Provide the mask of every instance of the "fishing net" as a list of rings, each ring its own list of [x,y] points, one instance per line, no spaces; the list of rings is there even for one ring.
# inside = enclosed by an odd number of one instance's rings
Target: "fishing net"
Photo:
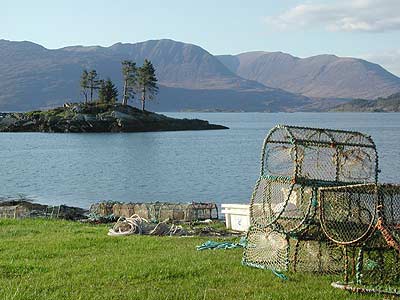
[[[378,186],[378,197],[380,208],[381,215],[378,221],[377,227],[381,232],[385,239],[388,244],[395,249],[400,253],[400,185],[388,184],[383,184]]]
[[[355,185],[325,188],[320,189],[320,193],[319,197],[320,203],[320,216],[322,228],[329,239],[339,244],[354,244],[362,241],[369,237],[377,222],[377,201],[375,184],[361,184]]]
[[[287,271],[289,260],[289,244],[287,236],[268,227],[264,228],[250,227],[247,239],[246,251],[244,252],[243,263],[255,267],[269,269],[282,272],[283,271]]]
[[[162,221],[166,219],[183,222],[187,222],[210,219],[218,219],[218,206],[214,203],[203,203],[199,202],[185,203],[155,202],[145,203],[130,203],[108,202],[94,203],[90,208],[90,213],[101,216],[129,217],[135,214],[143,218],[153,221]]]
[[[262,168],[261,173],[276,176],[285,176],[314,180],[354,182],[376,182],[376,176],[377,158],[375,145],[370,137],[358,132],[313,128],[278,125],[272,129],[264,141],[262,153]]]
[[[303,271],[330,274],[344,273],[344,282],[332,284],[336,287],[361,292],[380,292],[390,294],[400,294],[400,269],[398,265],[400,258],[400,185],[377,184],[378,170],[378,158],[374,142],[369,136],[356,132],[280,125],[273,128],[264,141],[261,158],[261,173],[253,192],[250,205],[250,228],[247,235],[248,243],[244,252],[243,263],[247,265],[279,272],[288,271]]]
[[[370,137],[358,132],[279,125],[272,129],[264,141],[261,156],[261,172],[252,195],[250,205],[250,228],[247,234],[248,243],[244,252],[243,263],[247,265],[277,271],[306,271],[318,273],[336,273],[343,271],[344,257],[342,243],[335,243],[336,239],[346,241],[356,238],[360,233],[366,235],[370,233],[372,224],[376,218],[374,201],[355,208],[350,214],[347,208],[358,201],[354,198],[349,200],[345,199],[334,203],[326,203],[324,209],[326,213],[323,217],[329,221],[327,227],[333,239],[327,237],[321,227],[320,204],[318,200],[319,187],[332,187],[365,183],[375,183],[377,179],[377,157],[375,145]],[[351,214],[357,214],[359,218],[356,222],[358,231],[350,232],[337,230],[335,223],[342,223],[345,229],[347,220],[353,221]],[[338,208],[340,218],[332,217]]]
[[[343,249],[335,244],[325,239],[311,240],[291,239],[290,251],[291,271],[296,271],[317,273],[326,274],[338,274],[342,272],[343,258]]]
[[[286,234],[299,231],[306,225],[304,222],[307,218],[311,218],[315,214],[316,204],[313,200],[314,192],[312,188],[298,184],[295,184],[290,180],[283,178],[276,178],[272,180],[269,178],[260,178],[256,185],[252,200],[252,204],[250,207],[251,223],[258,226],[270,226],[279,232]]]
[[[320,188],[320,203],[321,207],[320,214],[322,227],[327,237],[337,244],[346,245],[345,263],[345,281],[341,285],[336,283],[336,287],[344,287],[386,293],[400,293],[400,269],[398,265],[400,257],[400,185],[386,184],[359,184],[355,185],[325,188]]]

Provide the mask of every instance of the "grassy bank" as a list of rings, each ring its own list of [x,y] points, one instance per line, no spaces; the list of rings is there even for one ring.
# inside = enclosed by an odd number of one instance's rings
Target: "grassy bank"
[[[205,242],[207,238],[152,237],[148,236],[110,237],[106,236],[107,226],[95,226],[65,221],[33,219],[29,220],[0,220],[0,299],[47,299],[200,299],[371,299],[378,299],[382,297],[362,296],[331,288],[330,283],[338,277],[289,274],[289,281],[282,281],[270,272],[241,266],[242,249],[206,251],[196,251],[195,246]]]

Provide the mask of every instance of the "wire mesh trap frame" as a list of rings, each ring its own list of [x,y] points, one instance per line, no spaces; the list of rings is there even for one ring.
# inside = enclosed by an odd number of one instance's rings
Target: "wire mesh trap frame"
[[[247,235],[248,243],[243,256],[243,264],[256,267],[278,271],[308,271],[322,273],[337,273],[342,270],[343,248],[327,238],[321,228],[319,217],[318,188],[368,182],[376,184],[378,176],[378,157],[375,145],[371,137],[359,132],[282,125],[278,125],[271,130],[264,141],[261,154],[261,165],[260,176],[255,186],[250,205],[250,227]]]
[[[142,203],[138,202],[134,203],[106,202],[101,202],[99,203],[92,204],[89,210],[90,212],[100,216],[107,216],[112,215],[116,217],[129,217],[135,214],[146,219],[156,221],[163,221],[167,219],[182,222],[190,222],[199,220],[214,219],[218,219],[218,207],[216,203],[210,202],[206,203],[198,202],[184,203],[162,202],[156,202]]]
[[[333,283],[335,287],[364,292],[378,292],[388,294],[400,294],[400,270],[399,266],[400,256],[400,185],[388,184],[360,184],[356,185],[324,188],[320,188],[320,218],[323,231],[330,240],[339,245],[343,245],[345,253],[344,276],[344,283]]]

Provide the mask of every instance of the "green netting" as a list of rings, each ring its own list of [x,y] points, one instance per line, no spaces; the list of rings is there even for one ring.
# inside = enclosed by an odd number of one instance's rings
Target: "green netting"
[[[278,125],[272,129],[264,141],[261,158],[261,172],[253,192],[250,205],[250,216],[251,226],[247,235],[248,243],[244,251],[243,264],[280,272],[285,271],[306,271],[318,273],[344,273],[344,282],[332,284],[337,287],[355,291],[367,291],[400,294],[400,269],[398,264],[400,259],[400,185],[386,184],[378,184],[378,158],[374,142],[369,136],[358,132]]]
[[[279,125],[272,129],[265,139],[262,147],[260,176],[255,186],[250,205],[250,220],[251,226],[247,234],[248,244],[244,251],[243,264],[276,271],[307,271],[319,273],[337,273],[343,270],[344,260],[343,247],[327,238],[321,227],[318,197],[319,187],[332,187],[360,183],[376,183],[377,179],[378,161],[375,145],[370,137],[358,132]],[[363,225],[375,217],[360,211],[361,224],[359,231],[365,230]],[[347,205],[346,201],[340,205]]]
[[[345,245],[345,262],[344,270],[345,274],[344,283],[338,287],[351,286],[355,289],[362,287],[368,290],[386,293],[397,293],[400,289],[400,269],[398,265],[400,258],[400,185],[386,184],[359,184],[355,185],[325,188],[320,188],[320,216],[322,228],[329,239],[337,244]]]

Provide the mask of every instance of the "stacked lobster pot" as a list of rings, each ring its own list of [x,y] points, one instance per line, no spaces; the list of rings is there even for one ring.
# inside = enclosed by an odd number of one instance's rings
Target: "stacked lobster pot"
[[[250,209],[250,228],[247,235],[248,242],[244,252],[243,264],[260,268],[269,269],[278,273],[288,271],[306,271],[320,273],[331,273],[336,274],[342,272],[346,260],[344,256],[344,247],[325,234],[320,217],[321,204],[319,200],[320,188],[340,187],[365,183],[376,184],[378,175],[378,159],[374,142],[369,136],[358,132],[282,125],[278,125],[271,130],[265,139],[262,147],[260,175],[251,198]]]
[[[361,292],[377,292],[389,294],[400,294],[400,270],[399,266],[400,256],[400,185],[384,184],[359,184],[347,186],[324,188],[320,188],[320,218],[323,231],[330,240],[344,248],[344,281],[332,283],[334,287]]]

